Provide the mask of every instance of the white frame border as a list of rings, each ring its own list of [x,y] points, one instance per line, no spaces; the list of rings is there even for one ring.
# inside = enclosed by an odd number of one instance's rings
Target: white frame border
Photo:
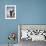
[[[20,25],[18,23],[18,45],[20,42]]]
[[[5,19],[16,19],[16,5],[5,5]],[[7,18],[7,7],[15,7],[15,18]]]

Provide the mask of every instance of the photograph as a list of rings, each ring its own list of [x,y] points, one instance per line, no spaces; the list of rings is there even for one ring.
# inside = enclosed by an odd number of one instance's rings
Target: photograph
[[[5,19],[16,19],[16,5],[5,5]]]
[[[35,42],[46,41],[46,25],[35,25],[31,24],[33,25],[29,24],[19,24],[18,27],[18,41],[20,44],[18,45],[23,46],[27,46],[25,45],[31,46],[32,42]]]

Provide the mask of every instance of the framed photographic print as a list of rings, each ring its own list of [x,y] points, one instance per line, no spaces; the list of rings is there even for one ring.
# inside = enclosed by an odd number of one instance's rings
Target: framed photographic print
[[[42,25],[36,24],[19,24],[18,27],[18,40],[20,43],[21,40],[25,40],[38,41],[46,41],[46,25],[42,24],[44,25],[40,24]]]
[[[16,5],[5,5],[5,19],[16,19]]]

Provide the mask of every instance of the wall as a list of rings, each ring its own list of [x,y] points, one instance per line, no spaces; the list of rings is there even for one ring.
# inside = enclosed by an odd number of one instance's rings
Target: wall
[[[6,43],[7,45],[8,41],[7,37],[9,33],[10,32],[13,31],[11,32],[16,32],[16,35],[18,31],[17,30],[17,24],[46,24],[46,0],[0,0],[0,45],[1,43],[5,44]],[[5,11],[4,13],[5,9],[5,4],[12,4],[12,5],[16,4],[17,7],[16,8],[17,11],[16,12],[17,15],[16,18],[17,16],[16,20],[7,20],[3,19],[5,18]],[[16,42],[17,44],[17,41]]]
[[[8,5],[16,5],[16,0],[0,0],[0,44],[7,44],[9,42],[8,38],[8,34],[11,32],[16,32],[16,36],[17,34],[17,24],[16,20],[6,20],[5,17],[5,7],[6,3]],[[17,43],[17,38],[15,42]]]
[[[18,0],[16,1],[17,7],[17,23],[22,24],[46,24],[46,0]]]

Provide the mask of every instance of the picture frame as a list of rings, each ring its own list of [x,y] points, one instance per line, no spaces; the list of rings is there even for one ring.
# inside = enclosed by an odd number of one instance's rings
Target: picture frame
[[[18,43],[20,43],[21,40],[31,40],[31,41],[46,41],[46,24],[18,24]],[[27,34],[23,35],[24,33],[23,31],[27,31],[28,30]],[[28,37],[25,39],[25,37],[24,36],[27,35]],[[23,32],[23,34],[22,33]],[[28,35],[27,34],[28,34]],[[37,36],[37,37],[36,36]],[[22,39],[21,39],[22,38]]]
[[[5,19],[16,19],[16,5],[5,5]]]

